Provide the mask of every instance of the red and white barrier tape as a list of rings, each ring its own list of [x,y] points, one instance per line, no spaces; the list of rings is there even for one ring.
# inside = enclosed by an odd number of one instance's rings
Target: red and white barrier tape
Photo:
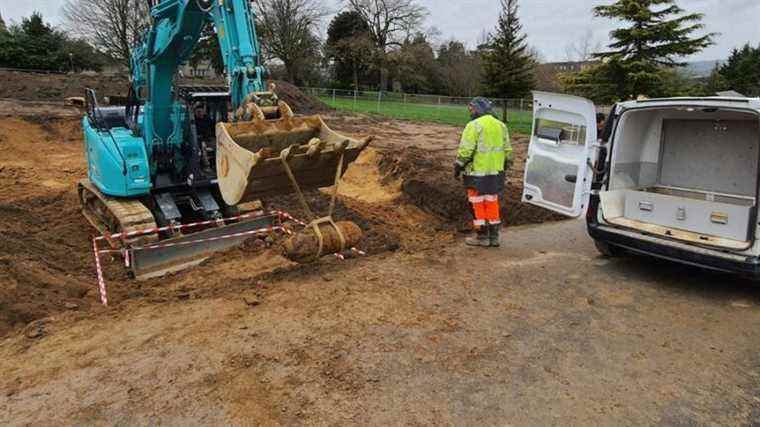
[[[129,248],[128,252],[142,251],[162,248],[166,248],[191,245],[196,244],[216,241],[234,238],[245,237],[265,233],[277,231],[282,231],[284,227],[279,226],[269,227],[243,232],[230,234],[202,239],[193,240],[191,241],[171,243],[150,245],[149,246]]]
[[[107,291],[100,260],[100,253],[98,247],[98,239],[93,237],[93,248],[94,252],[99,291],[100,292],[101,302],[104,306],[108,305]]]
[[[219,222],[234,221],[253,218],[259,218],[267,215],[261,211],[251,213],[227,218],[177,225],[172,225],[161,227],[157,227],[137,230],[125,233],[110,234],[97,237],[98,240],[116,240],[159,233],[165,231],[177,231],[200,226],[218,224]],[[274,215],[281,217],[293,218],[288,215],[278,211],[274,211],[269,214]]]
[[[291,221],[295,223],[304,227],[308,227],[308,224],[296,218],[285,212],[279,211],[275,212],[283,218]]]
[[[171,226],[133,231],[133,232],[99,236],[93,238],[93,247],[98,284],[102,305],[108,306],[107,289],[100,258],[100,254],[121,254],[124,259],[125,267],[129,269],[133,251],[139,251],[190,245],[226,239],[243,237],[276,231],[281,231],[289,235],[294,235],[293,231],[282,225],[226,235],[190,241],[152,245],[127,249],[103,250],[98,249],[98,242],[104,240],[118,239],[141,236],[166,231],[215,224],[221,221],[230,221],[258,217],[262,217],[261,212],[249,214],[218,220],[200,222],[176,226]],[[285,212],[275,211],[270,215],[277,215],[282,220],[289,220],[304,227],[308,225]],[[365,257],[366,253],[355,248],[351,248],[352,252]],[[345,255],[336,252],[335,257],[340,260],[345,260]]]

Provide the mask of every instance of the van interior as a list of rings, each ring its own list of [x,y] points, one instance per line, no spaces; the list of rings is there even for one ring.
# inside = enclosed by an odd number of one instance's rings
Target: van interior
[[[703,245],[731,250],[747,250],[754,241],[755,223],[757,215],[758,169],[760,162],[760,122],[756,113],[716,108],[688,107],[678,108],[670,107],[630,110],[621,116],[612,144],[611,168],[608,188],[600,194],[603,219],[608,223],[650,234]]]

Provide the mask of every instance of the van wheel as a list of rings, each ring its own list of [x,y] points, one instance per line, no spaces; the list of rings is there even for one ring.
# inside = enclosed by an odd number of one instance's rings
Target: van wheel
[[[621,248],[611,245],[606,242],[598,240],[594,241],[597,251],[605,257],[618,257],[623,255],[625,251]]]

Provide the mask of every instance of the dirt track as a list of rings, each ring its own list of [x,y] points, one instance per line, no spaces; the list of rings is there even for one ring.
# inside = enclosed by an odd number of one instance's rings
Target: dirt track
[[[757,353],[760,292],[746,283],[661,262],[633,258],[607,261],[598,258],[578,222],[564,222],[554,225],[512,230],[507,236],[508,244],[498,252],[477,252],[459,246],[412,255],[395,254],[272,275],[258,284],[233,283],[211,298],[159,301],[132,301],[115,310],[75,321],[73,313],[57,316],[45,324],[45,338],[33,340],[18,336],[7,339],[0,349],[0,373],[6,381],[0,407],[0,421],[12,423],[121,424],[284,424],[633,425],[751,425],[760,421],[760,358]]]
[[[327,118],[333,128],[356,135],[377,134],[377,144],[350,171],[343,186],[339,217],[356,221],[369,237],[363,247],[373,256],[342,262],[330,260],[320,266],[300,267],[274,255],[273,250],[251,245],[214,258],[200,268],[161,280],[138,283],[128,280],[118,260],[105,263],[113,305],[108,311],[98,306],[89,244],[90,230],[78,211],[73,186],[85,174],[79,125],[70,109],[64,118],[52,118],[58,107],[39,118],[41,105],[13,105],[12,115],[31,110],[36,119],[0,118],[0,337],[0,423],[129,424],[241,424],[252,420],[262,424],[577,424],[749,424],[760,421],[760,360],[757,355],[760,294],[750,283],[642,259],[599,260],[578,222],[511,229],[501,251],[479,252],[462,247],[458,232],[467,222],[460,189],[449,173],[459,130],[450,127],[339,116]],[[520,161],[510,175],[507,210],[511,225],[553,219],[544,212],[518,204],[522,165]],[[265,201],[299,214],[292,197]],[[324,209],[326,196],[314,192],[308,197]],[[516,138],[515,151],[524,158],[526,145]]]

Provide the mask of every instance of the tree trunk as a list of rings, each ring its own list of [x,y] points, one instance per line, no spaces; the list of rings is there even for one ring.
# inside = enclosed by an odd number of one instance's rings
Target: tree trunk
[[[294,68],[294,64],[289,61],[283,61],[283,64],[285,68],[288,82],[294,85],[296,85],[296,74]]]
[[[353,86],[355,91],[359,91],[359,83],[358,68],[358,64],[354,62],[353,67]]]
[[[384,64],[383,66],[380,70],[380,88],[378,89],[380,92],[387,91],[388,89],[388,69],[387,69]]]

